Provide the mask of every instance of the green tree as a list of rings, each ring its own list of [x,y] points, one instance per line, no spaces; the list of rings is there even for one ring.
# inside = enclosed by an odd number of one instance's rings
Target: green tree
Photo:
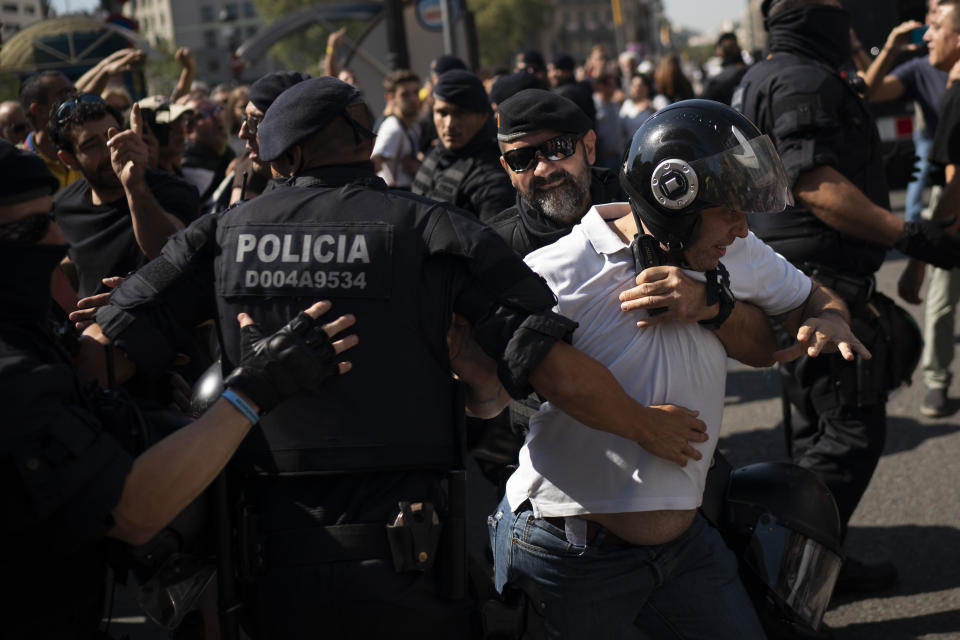
[[[348,27],[346,37],[354,41],[361,35],[367,24],[355,21],[325,25],[317,23],[302,31],[289,36],[272,46],[269,52],[269,56],[280,61],[284,68],[301,70],[314,75],[322,75],[327,39],[330,33],[344,26]],[[257,10],[267,24],[295,11],[316,4],[315,0],[253,0]]]
[[[551,0],[467,0],[469,8],[474,12],[481,63],[491,67],[512,63],[512,58],[516,53],[537,42],[535,38],[544,28],[547,16],[551,15]]]

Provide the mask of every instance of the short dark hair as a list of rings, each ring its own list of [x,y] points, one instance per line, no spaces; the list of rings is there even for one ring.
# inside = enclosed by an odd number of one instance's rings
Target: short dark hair
[[[73,93],[52,106],[47,126],[47,130],[56,147],[70,153],[74,153],[74,139],[72,133],[73,129],[88,122],[98,121],[107,116],[112,116],[118,124],[118,128],[124,120],[118,111],[113,107],[102,101],[96,102],[87,102],[79,99],[81,94]],[[57,113],[61,106],[71,100],[76,101],[76,106],[73,112],[62,120],[58,122]]]
[[[407,69],[399,69],[393,71],[386,75],[383,81],[383,86],[385,93],[394,93],[400,84],[411,82],[415,82],[419,85],[420,81],[419,77],[414,73]]]
[[[28,118],[33,123],[32,115],[30,112],[30,105],[35,103],[49,105],[56,96],[52,96],[46,86],[46,79],[54,77],[68,79],[62,72],[53,70],[49,70],[35,73],[26,78],[21,85],[19,95],[20,102]]]

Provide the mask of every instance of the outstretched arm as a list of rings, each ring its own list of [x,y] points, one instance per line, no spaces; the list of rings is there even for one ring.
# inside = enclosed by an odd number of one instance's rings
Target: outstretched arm
[[[133,544],[143,544],[165,526],[209,485],[226,464],[252,425],[244,413],[228,400],[221,398],[199,419],[165,438],[136,458],[124,484],[119,502],[113,510],[115,524],[108,534]],[[355,323],[352,316],[342,316],[321,327],[325,339],[320,338],[313,326],[306,327],[299,317],[275,334],[251,345],[238,368],[225,382],[255,414],[265,408],[257,405],[257,399],[282,397],[303,389],[315,389],[329,373],[346,373],[350,368],[349,362],[336,363],[336,356],[358,343],[357,336],[351,335],[330,343],[330,339]],[[330,303],[325,301],[312,306],[304,312],[313,322],[330,309]],[[250,328],[254,321],[245,314],[239,314],[240,327]],[[285,378],[280,384],[278,375]],[[298,329],[290,329],[298,322]]]
[[[787,333],[797,336],[794,344],[775,353],[774,356],[778,362],[788,362],[805,354],[811,357],[815,357],[822,353],[839,351],[845,360],[852,360],[858,355],[868,360],[872,355],[853,333],[850,327],[850,315],[845,303],[834,292],[814,281],[811,292],[804,305],[779,318]]]

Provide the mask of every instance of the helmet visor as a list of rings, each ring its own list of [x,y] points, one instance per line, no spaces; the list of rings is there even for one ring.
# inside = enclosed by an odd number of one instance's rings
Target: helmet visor
[[[806,536],[767,518],[758,522],[748,548],[748,562],[777,597],[781,600],[804,622],[814,629],[818,628],[831,596],[842,562],[840,556]]]
[[[772,141],[765,135],[748,140],[739,129],[733,127],[732,132],[741,144],[709,157],[690,162],[699,181],[697,199],[711,205],[725,207],[746,213],[778,212],[794,202],[788,178]]]

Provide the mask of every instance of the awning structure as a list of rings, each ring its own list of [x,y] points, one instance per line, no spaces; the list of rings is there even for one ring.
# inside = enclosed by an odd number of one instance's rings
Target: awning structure
[[[118,49],[134,46],[141,49],[151,56],[161,55],[139,34],[118,25],[106,23],[86,17],[72,16],[41,21],[23,30],[5,43],[0,51],[0,71],[24,74],[53,69],[62,71],[69,76],[77,75]]]

